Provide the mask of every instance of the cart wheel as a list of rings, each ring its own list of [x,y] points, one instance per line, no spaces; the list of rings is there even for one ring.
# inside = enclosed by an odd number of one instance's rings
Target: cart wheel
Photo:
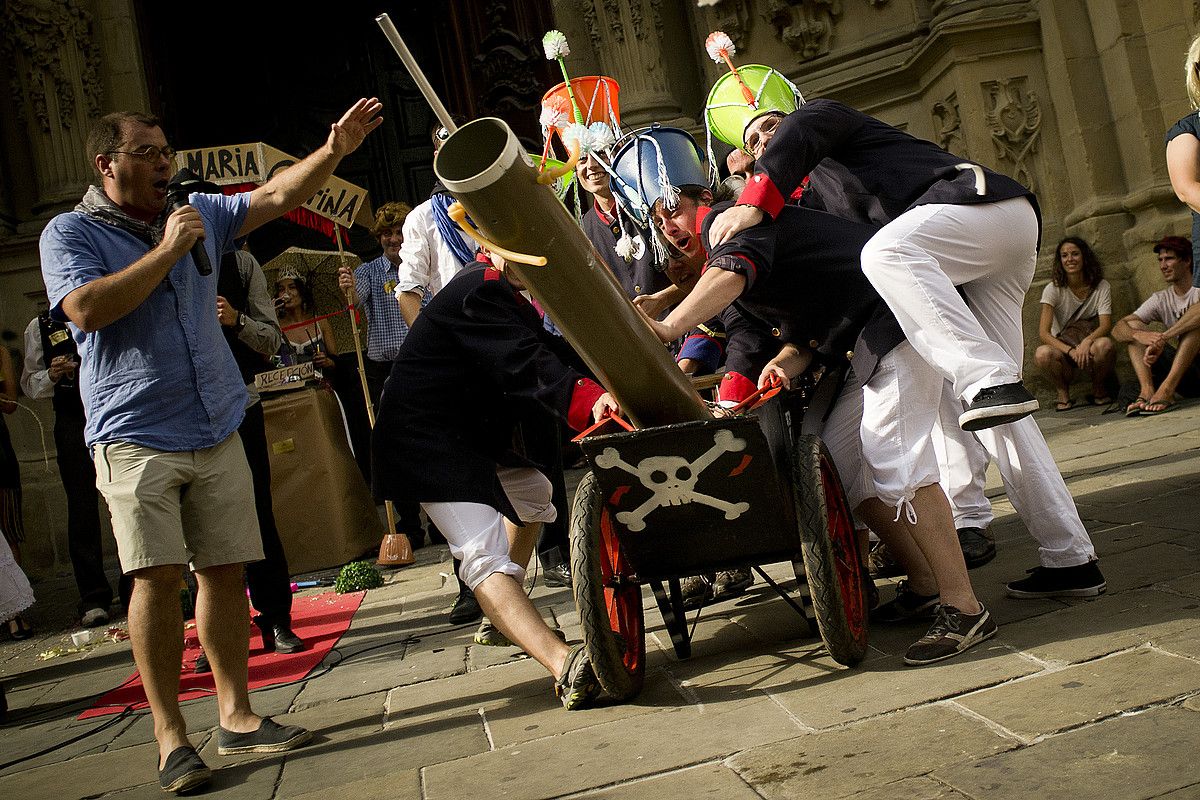
[[[632,570],[626,562],[613,528],[611,512],[604,506],[598,484],[590,471],[580,482],[573,503],[570,528],[574,594],[581,619],[583,638],[594,672],[605,691],[616,700],[626,700],[638,694],[643,686],[645,663],[645,640],[641,584],[632,579]]]
[[[677,657],[682,660],[690,657],[691,651],[690,637],[688,632],[686,616],[683,604],[680,581],[676,579],[668,580],[666,588],[658,580],[650,583]]]
[[[798,436],[793,455],[793,481],[804,568],[821,637],[834,660],[849,667],[859,663],[865,655],[867,646],[866,609],[862,568],[852,520],[842,486],[828,450],[818,437],[806,434]]]

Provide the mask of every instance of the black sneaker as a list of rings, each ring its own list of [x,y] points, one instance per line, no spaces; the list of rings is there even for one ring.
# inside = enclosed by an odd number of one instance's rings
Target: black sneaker
[[[956,530],[966,565],[968,569],[973,569],[988,563],[996,557],[996,551],[994,541],[986,529],[977,527],[964,527]]]
[[[1013,422],[1022,418],[1038,410],[1039,404],[1037,400],[1026,388],[1021,381],[981,389],[964,412],[959,417],[960,427],[966,431],[975,431]]]
[[[269,717],[263,717],[257,731],[245,733],[232,732],[218,726],[218,754],[223,756],[247,753],[272,753],[285,752],[299,747],[311,740],[313,732],[298,726],[281,726]]]
[[[723,600],[741,595],[754,583],[754,575],[750,568],[739,568],[737,569],[718,572],[713,583],[713,601]]]
[[[543,572],[543,582],[544,586],[549,587],[570,588],[572,585],[572,579],[569,566],[565,563],[561,563],[553,567],[546,568]]]
[[[1106,582],[1095,560],[1074,566],[1055,568],[1041,566],[1028,570],[1029,577],[1008,583],[1007,588],[1008,596],[1021,599],[1063,597],[1094,597],[1106,592]]]
[[[933,618],[938,605],[939,595],[922,595],[910,590],[907,580],[897,583],[897,592],[893,599],[871,610],[869,616],[870,622],[884,624],[893,624]]]
[[[938,605],[935,621],[924,636],[909,648],[903,659],[906,665],[925,665],[950,658],[994,636],[999,628],[981,603],[981,612],[973,615],[966,614],[952,606]]]
[[[192,790],[208,782],[212,776],[211,770],[206,766],[192,746],[181,746],[170,753],[159,771],[160,786],[162,790],[178,794]]]
[[[477,600],[471,590],[463,588],[457,597],[450,611],[448,621],[454,625],[466,624],[480,620],[483,615]]]

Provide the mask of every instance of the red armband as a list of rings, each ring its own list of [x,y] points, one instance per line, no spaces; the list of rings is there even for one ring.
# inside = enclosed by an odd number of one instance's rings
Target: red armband
[[[773,219],[777,217],[786,203],[785,199],[775,184],[766,175],[759,173],[751,177],[737,200],[737,205],[750,205],[758,208]]]
[[[718,399],[723,402],[727,401],[737,404],[758,390],[755,383],[740,373],[728,372],[723,378],[718,388]]]
[[[583,431],[592,421],[592,410],[596,402],[606,391],[604,387],[587,378],[579,378],[576,382],[571,396],[567,419],[569,425],[576,431]]]

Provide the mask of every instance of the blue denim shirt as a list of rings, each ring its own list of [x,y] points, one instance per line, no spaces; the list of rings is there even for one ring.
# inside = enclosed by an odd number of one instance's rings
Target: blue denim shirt
[[[221,332],[216,313],[217,273],[200,277],[190,253],[175,264],[161,284],[133,312],[95,332],[87,333],[70,324],[81,358],[79,382],[87,416],[85,439],[89,447],[97,443],[129,442],[164,451],[191,451],[215,446],[232,434],[243,419],[247,396],[237,365]],[[146,255],[151,247],[130,233],[75,211],[58,215],[44,229],[40,243],[42,270],[54,316],[64,320],[61,302],[72,291],[92,281],[121,270]],[[203,217],[206,235],[204,245],[212,265],[218,265],[241,226],[250,202],[248,193],[230,196],[193,194],[189,202]]]

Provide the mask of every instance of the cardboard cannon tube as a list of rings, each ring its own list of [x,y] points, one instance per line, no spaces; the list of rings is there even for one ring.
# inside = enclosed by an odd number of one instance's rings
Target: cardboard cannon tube
[[[549,187],[537,184],[537,170],[509,127],[497,118],[480,118],[461,127],[440,147],[433,167],[442,184],[459,200],[484,237],[507,249],[547,257],[546,267],[511,263],[507,266],[520,278],[604,386],[616,397],[624,412],[638,427],[652,427],[711,418],[706,406],[638,312],[589,240]]]

